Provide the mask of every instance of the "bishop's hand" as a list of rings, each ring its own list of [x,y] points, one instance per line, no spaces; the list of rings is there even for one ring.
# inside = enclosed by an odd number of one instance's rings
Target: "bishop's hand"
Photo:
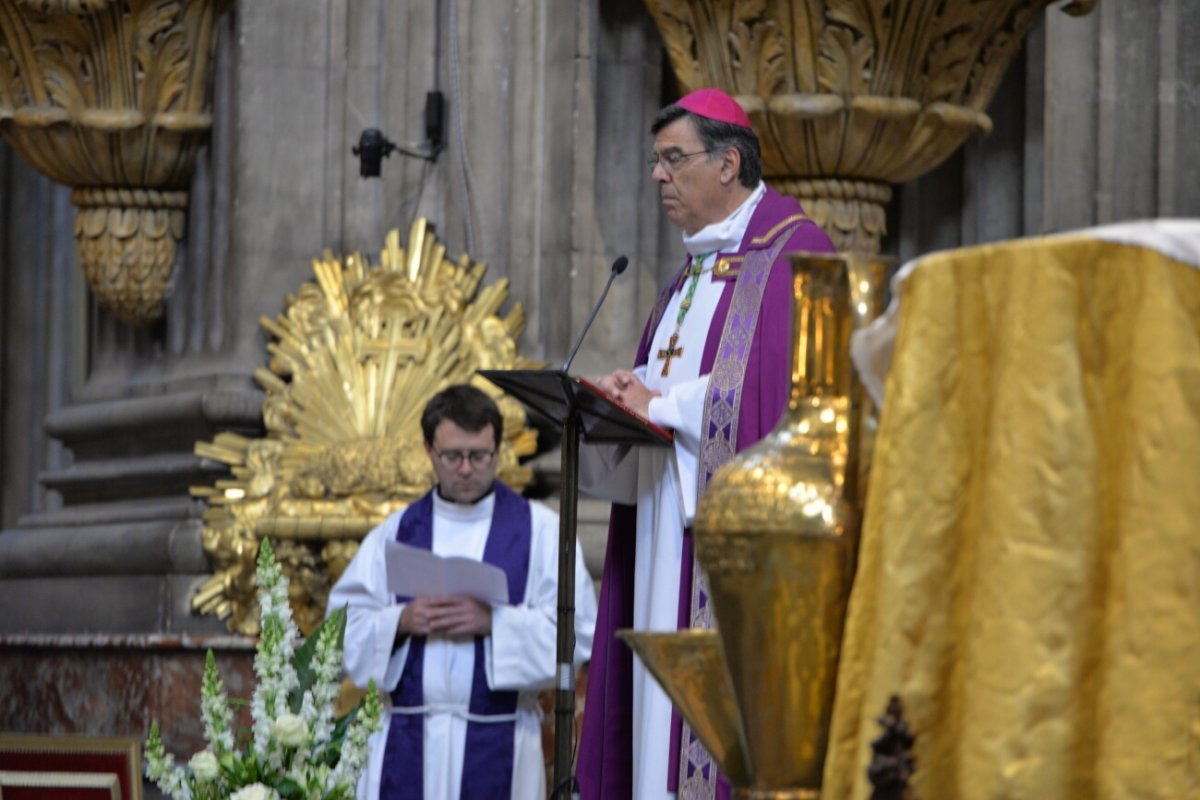
[[[617,370],[609,375],[605,376],[597,381],[598,385],[616,399],[643,417],[648,418],[648,405],[650,400],[655,397],[661,396],[661,392],[649,389],[636,374],[628,370]]]

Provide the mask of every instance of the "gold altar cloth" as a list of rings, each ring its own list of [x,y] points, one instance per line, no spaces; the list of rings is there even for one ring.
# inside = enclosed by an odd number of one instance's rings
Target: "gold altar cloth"
[[[1149,249],[1070,235],[997,244],[931,255],[903,283],[898,331],[869,490],[858,572],[846,626],[823,798],[867,798],[871,789],[864,773],[889,694],[898,693],[917,737],[915,788],[922,800],[1200,798],[1200,270]]]

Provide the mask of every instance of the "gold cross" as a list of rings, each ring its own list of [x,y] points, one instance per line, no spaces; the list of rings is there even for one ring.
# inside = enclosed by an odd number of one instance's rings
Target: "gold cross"
[[[664,377],[668,375],[671,361],[674,357],[680,357],[683,353],[683,347],[676,347],[679,337],[678,333],[674,333],[670,338],[667,349],[658,349],[657,358],[664,359],[663,369],[660,375]]]

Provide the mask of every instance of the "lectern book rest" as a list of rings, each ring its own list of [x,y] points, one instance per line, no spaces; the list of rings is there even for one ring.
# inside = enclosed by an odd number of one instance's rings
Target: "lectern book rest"
[[[582,440],[591,443],[621,443],[666,446],[673,442],[672,431],[653,423],[610,396],[600,387],[585,379],[571,376],[560,370],[479,370],[480,374],[521,402],[530,409],[560,427],[573,410],[578,416],[582,430]]]

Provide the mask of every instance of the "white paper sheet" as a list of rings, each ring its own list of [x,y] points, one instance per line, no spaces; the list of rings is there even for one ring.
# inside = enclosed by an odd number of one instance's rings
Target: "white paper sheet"
[[[442,557],[422,548],[416,548],[396,542],[387,542],[385,548],[388,588],[391,593],[408,597],[431,596],[466,596],[491,604],[507,604],[509,600],[507,578],[503,570],[493,565],[463,557]]]

